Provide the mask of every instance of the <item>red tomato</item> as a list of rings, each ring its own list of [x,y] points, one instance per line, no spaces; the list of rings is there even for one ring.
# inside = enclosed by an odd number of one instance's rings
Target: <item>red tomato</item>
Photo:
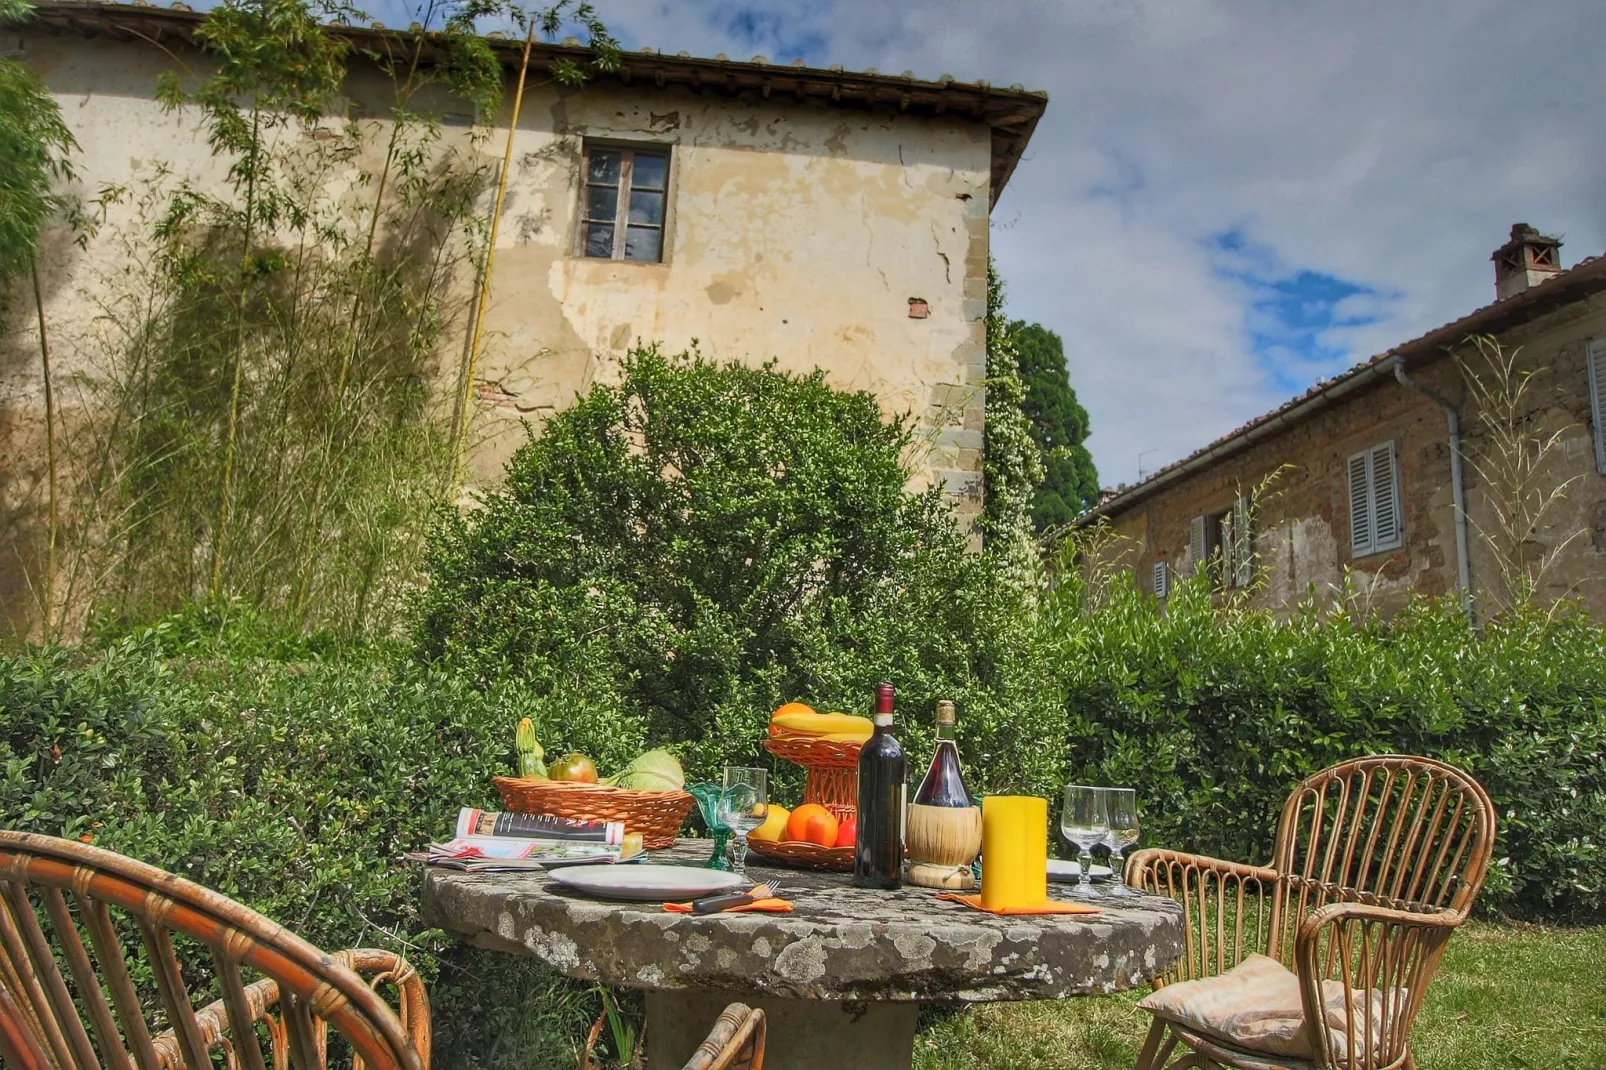
[[[834,847],[856,847],[856,832],[857,828],[856,815],[848,817],[840,822]]]
[[[549,766],[548,775],[551,780],[596,784],[598,780],[597,770],[592,760],[582,754],[570,753]]]

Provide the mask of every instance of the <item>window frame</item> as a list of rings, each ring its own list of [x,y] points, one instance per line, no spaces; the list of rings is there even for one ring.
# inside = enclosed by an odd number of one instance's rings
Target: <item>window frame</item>
[[[1252,492],[1246,491],[1235,496],[1225,508],[1197,515],[1190,520],[1188,542],[1189,572],[1196,573],[1202,569],[1208,570],[1213,586],[1224,590],[1248,588],[1254,581],[1256,565],[1252,516]]]
[[[579,165],[575,214],[570,254],[575,259],[620,264],[666,264],[670,258],[670,237],[674,220],[674,193],[679,154],[674,142],[636,141],[586,137],[582,141]],[[656,226],[659,232],[658,258],[651,260],[629,258],[624,255],[629,226],[628,214],[636,154],[662,156],[665,160],[662,218]],[[587,224],[605,222],[589,218],[590,166],[595,151],[619,152],[621,157],[618,191],[613,219],[606,222],[614,230],[612,251],[609,257],[587,255],[586,246]]]
[[[1389,439],[1352,454],[1346,459],[1344,483],[1348,524],[1350,532],[1349,547],[1352,560],[1398,550],[1404,543],[1404,515],[1402,479],[1398,441]],[[1379,489],[1374,460],[1378,451],[1388,450],[1390,484],[1395,523],[1393,534],[1378,538],[1377,523]],[[1358,547],[1355,538],[1355,514],[1352,475],[1357,459],[1364,465],[1367,484],[1367,500],[1369,539],[1364,545]]]

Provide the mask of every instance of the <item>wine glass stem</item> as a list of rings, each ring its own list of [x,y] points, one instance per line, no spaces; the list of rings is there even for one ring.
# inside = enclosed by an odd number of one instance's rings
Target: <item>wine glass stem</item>
[[[734,870],[736,874],[745,876],[745,861],[748,849],[747,835],[745,831],[738,831],[733,834]]]
[[[1091,890],[1090,867],[1091,853],[1090,849],[1078,845],[1079,885],[1083,890]]]

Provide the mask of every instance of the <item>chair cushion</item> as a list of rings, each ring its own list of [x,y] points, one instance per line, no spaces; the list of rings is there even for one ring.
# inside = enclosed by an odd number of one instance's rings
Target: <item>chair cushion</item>
[[[1314,1059],[1315,1051],[1306,1025],[1297,976],[1272,958],[1255,954],[1219,976],[1166,985],[1147,996],[1138,1006],[1162,1019],[1241,1049],[1295,1059]],[[1356,988],[1349,997],[1361,1046],[1358,1062],[1366,1062],[1367,1051],[1383,1037],[1384,992]],[[1325,1021],[1334,1050],[1341,1059],[1348,1057],[1347,1017],[1342,983],[1325,979],[1321,984]],[[1394,1007],[1405,1006],[1409,993],[1401,989]],[[1366,1029],[1368,1001],[1371,1005],[1370,1031]]]

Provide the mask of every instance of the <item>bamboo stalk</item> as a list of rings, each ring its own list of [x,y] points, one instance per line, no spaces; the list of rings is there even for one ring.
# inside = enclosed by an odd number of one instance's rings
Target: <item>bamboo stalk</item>
[[[236,446],[240,390],[243,370],[245,319],[248,300],[248,282],[255,208],[255,187],[261,152],[260,107],[254,103],[252,117],[251,166],[248,177],[235,336],[234,362],[217,527],[214,535],[209,595],[214,601],[220,594],[223,553],[228,521]]]
[[[36,258],[30,256],[30,271],[38,325],[45,411],[48,483],[48,508],[47,544],[43,610],[43,635],[48,640],[51,636],[54,600],[58,522],[58,500],[56,432],[52,381],[46,320],[42,297],[42,290]]]
[[[462,373],[458,403],[453,422],[453,458],[447,498],[455,498],[460,480],[467,433],[468,412],[483,334],[483,328],[490,295],[495,252],[503,203],[526,82],[527,71],[537,25],[536,20],[531,18],[528,27],[492,213],[484,266],[481,276],[477,306],[466,363]]]

